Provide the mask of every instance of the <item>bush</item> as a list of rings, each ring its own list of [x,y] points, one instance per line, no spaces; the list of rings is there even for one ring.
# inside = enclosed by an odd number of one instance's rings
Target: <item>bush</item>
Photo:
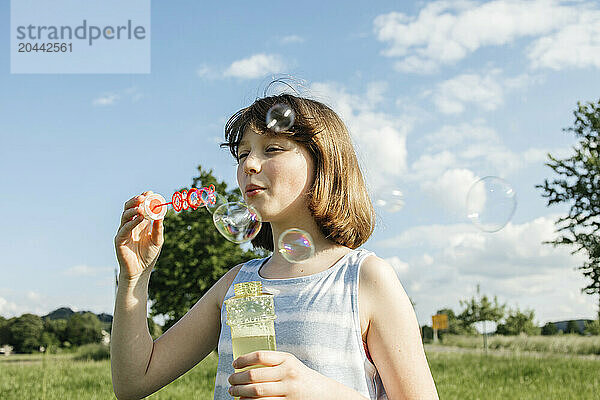
[[[109,346],[103,344],[97,343],[93,343],[91,344],[87,344],[79,347],[75,357],[74,358],[75,360],[86,361],[92,360],[97,361],[103,360],[110,359],[110,350]]]
[[[508,314],[504,323],[498,325],[496,333],[499,334],[513,336],[523,333],[527,335],[536,335],[540,334],[540,329],[533,323],[534,315],[534,311],[530,310],[520,311],[518,308],[514,310],[511,309]]]
[[[596,320],[588,322],[586,320],[585,324],[585,333],[591,335],[600,335],[600,320]]]
[[[41,344],[40,339],[44,327],[42,318],[36,315],[30,314],[25,314],[15,319],[12,323],[9,328],[10,339],[9,344],[14,345],[15,352],[24,353],[31,353],[38,350]]]
[[[66,332],[69,342],[74,345],[84,345],[90,343],[98,343],[102,338],[102,325],[96,315],[92,313],[87,312],[83,314],[73,314],[66,324]]]
[[[541,330],[541,334],[545,336],[555,335],[559,333],[559,331],[555,324],[551,322],[547,322],[542,328]]]

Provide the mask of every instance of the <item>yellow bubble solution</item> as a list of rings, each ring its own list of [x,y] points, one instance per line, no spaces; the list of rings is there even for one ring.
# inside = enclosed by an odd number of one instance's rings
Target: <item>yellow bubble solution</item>
[[[239,356],[260,350],[276,350],[276,345],[274,323],[276,317],[274,309],[273,295],[262,292],[262,283],[257,281],[239,283],[234,285],[235,296],[225,300],[227,315],[227,323],[231,329],[233,360],[237,359]],[[234,369],[238,372],[261,367],[260,365],[253,365],[240,369]]]

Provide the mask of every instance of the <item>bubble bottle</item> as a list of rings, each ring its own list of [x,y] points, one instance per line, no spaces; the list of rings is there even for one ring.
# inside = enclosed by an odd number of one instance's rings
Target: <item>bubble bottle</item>
[[[234,285],[235,296],[225,300],[227,315],[227,323],[231,329],[233,360],[244,354],[259,350],[276,350],[274,322],[275,318],[273,295],[262,292],[262,285],[260,281],[241,282]],[[260,365],[253,365],[240,369],[234,369],[238,372],[261,367]]]

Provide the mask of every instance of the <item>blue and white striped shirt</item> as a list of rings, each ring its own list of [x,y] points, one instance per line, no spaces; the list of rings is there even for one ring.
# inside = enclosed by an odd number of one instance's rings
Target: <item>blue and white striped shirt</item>
[[[387,400],[383,385],[375,366],[368,355],[362,338],[359,314],[358,288],[360,265],[365,258],[373,253],[364,249],[355,249],[348,253],[328,269],[312,275],[286,279],[267,279],[260,276],[259,270],[268,258],[254,259],[247,262],[242,266],[228,290],[224,300],[234,296],[233,284],[241,282],[252,281],[261,281],[264,291],[274,295],[276,344],[277,350],[293,354],[308,367],[353,389],[372,400]],[[233,359],[230,327],[226,323],[226,308],[223,303],[221,310],[221,332],[218,345],[219,356],[214,395],[214,400],[232,399],[228,392],[229,384],[228,377],[235,372],[231,364]]]

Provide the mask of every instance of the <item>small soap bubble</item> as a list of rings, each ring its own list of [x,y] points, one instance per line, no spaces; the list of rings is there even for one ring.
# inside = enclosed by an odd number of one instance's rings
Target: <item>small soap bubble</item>
[[[295,115],[294,111],[287,105],[283,104],[276,104],[269,109],[267,113],[266,120],[267,128],[272,130],[277,133],[288,130],[292,127],[294,123]]]
[[[517,203],[516,194],[514,190],[508,182],[498,177],[492,176],[487,176],[476,181],[469,190],[467,195],[466,202],[467,216],[476,227],[481,230],[487,232],[496,232],[502,229],[510,220],[514,214]]]
[[[315,251],[314,247],[314,243],[309,233],[297,228],[290,228],[283,232],[278,239],[278,250],[285,259],[290,262],[299,263],[307,260],[313,256]]]
[[[404,204],[404,197],[402,191],[395,189],[383,189],[378,192],[375,196],[374,206],[382,208],[391,213],[398,212],[403,208]]]
[[[260,214],[250,205],[240,202],[231,202],[220,205],[213,213],[213,222],[218,231],[228,240],[235,243],[242,243],[250,241],[256,237],[260,230],[262,220]]]

